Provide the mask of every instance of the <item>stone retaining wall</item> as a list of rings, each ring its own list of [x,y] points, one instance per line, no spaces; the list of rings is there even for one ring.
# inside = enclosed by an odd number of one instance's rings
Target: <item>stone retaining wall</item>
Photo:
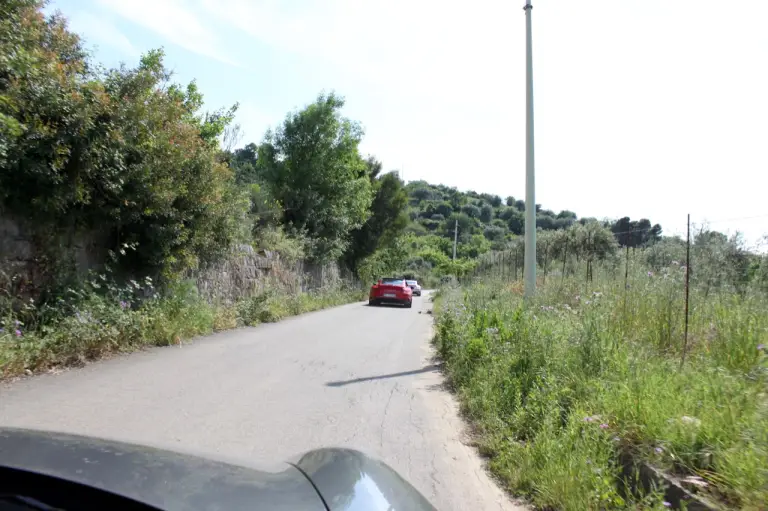
[[[348,272],[344,271],[335,263],[320,265],[303,261],[293,263],[282,260],[278,253],[266,251],[256,252],[250,245],[243,245],[236,248],[230,257],[210,267],[189,273],[186,277],[195,281],[199,292],[206,300],[230,303],[240,298],[264,291],[269,288],[290,292],[296,292],[340,285],[341,283],[354,284],[357,280]],[[34,240],[33,229],[25,227],[21,223],[0,215],[0,291],[25,300],[38,295],[40,289],[44,288],[52,268],[59,267],[84,276],[89,270],[99,268],[103,262],[106,252],[96,241],[98,236],[68,235],[60,232],[58,246],[48,248],[50,254],[58,254],[55,261],[47,260]]]

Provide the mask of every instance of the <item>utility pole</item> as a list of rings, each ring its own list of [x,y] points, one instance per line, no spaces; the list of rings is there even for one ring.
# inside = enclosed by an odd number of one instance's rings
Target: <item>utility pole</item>
[[[453,260],[457,259],[456,258],[457,244],[458,222],[458,219],[456,219],[455,222],[454,236],[453,253]]]
[[[536,290],[536,216],[534,154],[534,123],[533,100],[533,74],[532,51],[532,30],[531,15],[532,9],[531,0],[527,0],[524,8],[526,19],[526,176],[525,249],[524,269],[525,291],[526,298],[532,297]]]

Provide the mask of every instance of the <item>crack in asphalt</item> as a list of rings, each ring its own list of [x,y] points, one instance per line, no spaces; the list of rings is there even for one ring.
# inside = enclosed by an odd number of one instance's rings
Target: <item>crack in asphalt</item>
[[[440,483],[437,479],[437,469],[435,463],[436,455],[434,452],[433,454],[430,466],[429,475],[431,480],[432,498],[438,494],[437,487]]]
[[[392,388],[390,392],[389,397],[386,404],[384,409],[380,426],[380,447],[383,447],[384,424],[387,416],[389,407],[393,397],[395,391],[398,387],[398,383],[395,383]]]
[[[413,419],[413,403],[415,396],[413,393],[410,393],[409,406],[409,424],[415,427],[415,428],[423,438],[423,432],[420,426],[417,426]],[[407,464],[408,476],[410,477],[412,465],[412,449],[407,449]]]

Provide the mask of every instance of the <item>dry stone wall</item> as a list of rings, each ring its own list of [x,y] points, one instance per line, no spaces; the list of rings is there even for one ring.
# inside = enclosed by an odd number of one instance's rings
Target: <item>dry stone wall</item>
[[[291,262],[283,260],[278,253],[266,251],[255,251],[250,245],[243,245],[236,248],[228,258],[212,266],[189,273],[186,278],[194,280],[200,295],[210,302],[231,303],[239,299],[271,289],[294,293],[316,289],[356,283],[354,276],[343,270],[335,262],[321,265],[303,261]],[[85,276],[89,270],[99,268],[103,262],[106,251],[97,241],[98,236],[60,236],[59,246],[42,250],[35,241],[33,229],[20,222],[0,215],[0,290],[20,298],[34,297],[44,285],[53,265]],[[51,254],[57,254],[58,261],[51,261]]]

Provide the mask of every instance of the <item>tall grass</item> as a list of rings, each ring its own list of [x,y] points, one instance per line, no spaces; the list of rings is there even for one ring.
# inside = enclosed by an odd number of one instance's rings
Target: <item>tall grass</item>
[[[272,289],[231,304],[210,304],[200,297],[193,282],[180,282],[161,294],[155,292],[150,282],[140,285],[135,282],[124,288],[95,289],[92,283],[83,291],[69,290],[68,295],[52,306],[37,307],[32,302],[20,310],[0,307],[0,380],[24,374],[30,374],[55,368],[76,365],[111,354],[136,350],[151,346],[166,346],[180,343],[193,337],[240,326],[252,326],[265,322],[274,322],[289,316],[365,299],[365,293],[357,289],[338,287],[295,293]]]
[[[768,500],[768,360],[764,345],[768,343],[768,303],[762,294],[719,292],[705,297],[693,289],[689,347],[685,365],[681,366],[683,343],[682,270],[673,265],[660,274],[637,271],[631,278],[629,289],[609,272],[598,274],[591,284],[572,278],[551,278],[530,304],[523,303],[520,284],[489,279],[442,291],[437,306],[437,346],[465,412],[476,428],[480,449],[490,457],[490,468],[513,493],[524,495],[543,508],[574,510],[597,509],[645,509],[666,508],[661,494],[628,493],[620,479],[622,454],[644,460],[672,474],[690,478],[690,488],[738,509],[764,509]]]

